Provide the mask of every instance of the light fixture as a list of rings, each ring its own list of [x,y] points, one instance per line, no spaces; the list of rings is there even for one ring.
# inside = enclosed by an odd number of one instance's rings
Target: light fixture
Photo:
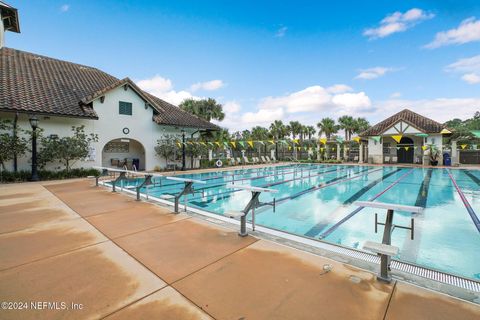
[[[38,126],[38,119],[35,115],[31,115],[33,116],[30,116],[29,121],[32,128],[34,131]]]

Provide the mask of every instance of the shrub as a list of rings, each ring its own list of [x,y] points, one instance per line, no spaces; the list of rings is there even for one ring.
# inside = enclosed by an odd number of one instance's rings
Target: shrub
[[[75,168],[75,169],[56,171],[40,170],[38,173],[40,180],[56,180],[60,179],[81,178],[83,177],[99,175],[101,173],[97,170],[92,168],[87,169],[81,168]],[[6,171],[2,172],[0,179],[0,183],[21,182],[28,181],[31,176],[31,172],[26,170],[16,172]]]

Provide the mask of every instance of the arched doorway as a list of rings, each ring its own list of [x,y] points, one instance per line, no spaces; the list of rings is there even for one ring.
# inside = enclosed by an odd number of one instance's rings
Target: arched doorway
[[[102,150],[102,166],[106,167],[121,168],[125,166],[130,170],[134,169],[141,170],[145,170],[145,150],[142,144],[136,140],[132,139],[123,138],[121,139],[114,139],[105,144]]]
[[[397,144],[397,155],[398,163],[413,163],[414,155],[414,143],[412,139],[407,137],[402,137],[400,141],[401,142]]]

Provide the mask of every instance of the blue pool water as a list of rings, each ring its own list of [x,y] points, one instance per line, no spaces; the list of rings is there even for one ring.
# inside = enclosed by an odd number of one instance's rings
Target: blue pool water
[[[400,248],[400,253],[395,259],[478,280],[480,279],[480,226],[475,224],[480,214],[480,171],[421,168],[354,166],[336,165],[310,165],[283,166],[182,175],[181,177],[203,180],[207,183],[195,185],[196,194],[187,196],[188,206],[220,215],[233,210],[242,210],[251,197],[248,191],[227,189],[225,184],[247,185],[277,189],[278,193],[263,193],[260,198],[261,203],[270,203],[276,198],[276,211],[268,204],[256,210],[256,224],[310,238],[360,249],[366,240],[381,242],[383,230],[380,225],[377,235],[374,231],[374,212],[378,213],[379,221],[385,221],[385,210],[363,208],[353,205],[353,201],[375,201],[425,207],[424,213],[414,215],[409,212],[395,212],[394,225],[409,225],[411,217],[415,217],[415,238],[411,240],[409,230],[395,229],[392,236],[392,244]],[[159,197],[166,194],[176,194],[183,188],[182,182],[156,178],[155,186],[149,186],[149,195]],[[135,185],[139,181],[132,181],[127,183]]]

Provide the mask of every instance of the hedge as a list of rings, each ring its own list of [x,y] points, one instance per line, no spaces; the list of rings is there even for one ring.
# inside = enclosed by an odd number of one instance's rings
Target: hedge
[[[66,170],[57,171],[39,170],[38,175],[40,180],[55,180],[77,178],[99,175],[101,173],[97,170],[92,168],[88,169],[80,168],[74,168],[76,169],[71,169],[67,172]],[[0,175],[0,183],[21,182],[28,181],[31,176],[31,171],[19,171],[15,172],[7,171],[3,171]]]

